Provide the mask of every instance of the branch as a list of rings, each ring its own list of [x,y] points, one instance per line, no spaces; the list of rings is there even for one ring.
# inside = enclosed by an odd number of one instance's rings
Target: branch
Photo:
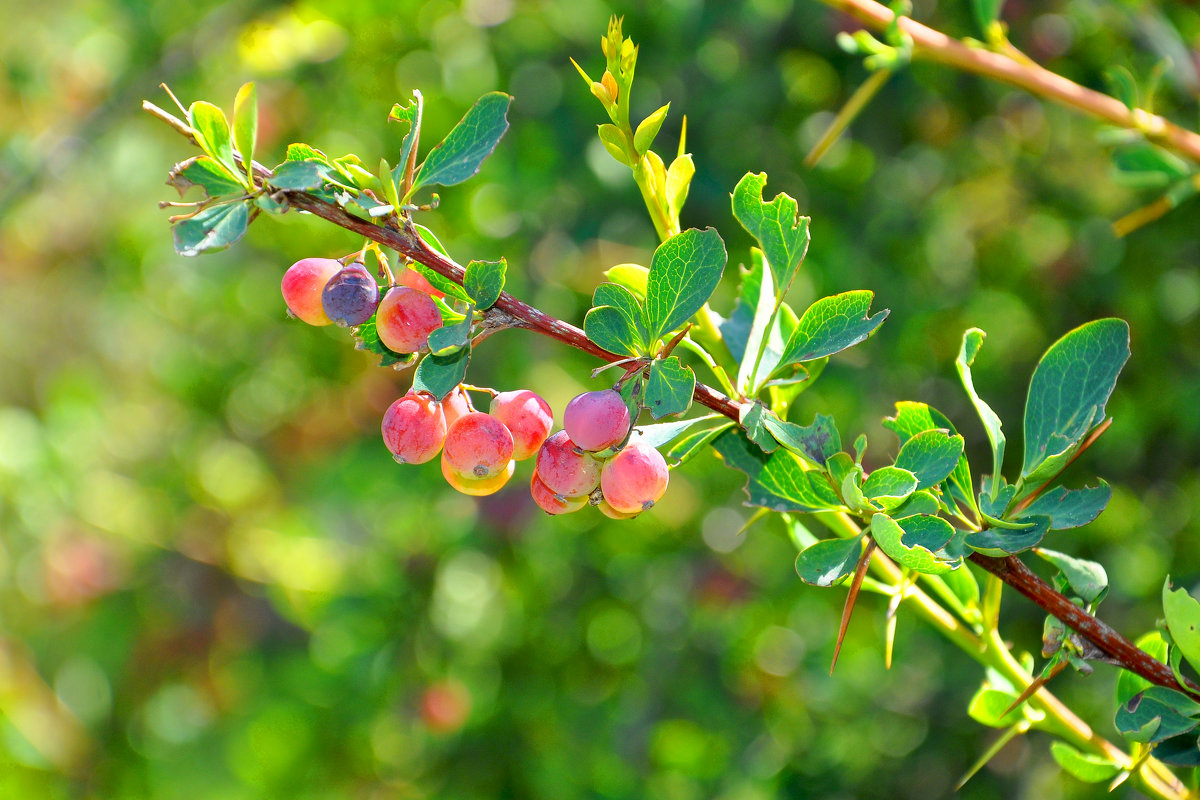
[[[1131,109],[1115,98],[1089,89],[1027,60],[1020,61],[1001,53],[971,47],[908,17],[900,17],[897,22],[901,31],[911,37],[914,45],[913,58],[922,58],[1013,85],[1072,109],[1110,122],[1121,127],[1140,131],[1149,138],[1200,163],[1200,135],[1176,125],[1163,117],[1141,109]],[[887,28],[895,17],[890,9],[872,0],[820,0],[826,4],[853,17],[868,26],[880,30]]]
[[[975,553],[970,558],[1081,635],[1124,668],[1160,686],[1181,690],[1169,668],[1146,654],[1106,624],[1077,606],[1043,581],[1014,556],[998,559]],[[410,220],[403,220],[402,227],[393,220],[388,227],[355,217],[340,207],[300,191],[283,191],[290,207],[304,211],[386,246],[460,284],[465,272],[461,265],[432,249],[417,233]],[[608,362],[622,361],[627,358],[599,348],[578,328],[543,312],[503,291],[494,306],[505,312],[520,326],[549,337]],[[695,401],[739,423],[741,403],[697,381],[693,396]],[[145,100],[142,108],[195,143],[191,129],[186,123]],[[269,180],[271,171],[255,162],[250,165],[257,177]],[[244,163],[240,155],[234,154],[239,163]]]

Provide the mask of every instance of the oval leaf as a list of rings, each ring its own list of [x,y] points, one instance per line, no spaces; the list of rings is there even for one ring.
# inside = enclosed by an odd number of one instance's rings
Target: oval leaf
[[[918,489],[926,489],[937,485],[947,478],[955,469],[964,450],[963,437],[938,430],[931,430],[918,433],[905,442],[895,460],[895,466],[913,473],[918,479]]]
[[[672,356],[666,359],[656,360],[651,364],[643,401],[644,405],[656,420],[666,416],[681,414],[687,411],[690,407],[696,382],[693,370],[689,367],[682,365],[678,357]]]
[[[508,128],[507,113],[512,97],[501,92],[491,92],[481,97],[438,145],[430,151],[415,177],[413,188],[434,184],[449,186],[466,180],[478,172],[482,163],[492,152]]]
[[[863,341],[875,331],[888,315],[888,309],[878,312],[872,316],[868,316],[874,292],[866,290],[857,290],[823,298],[813,303],[802,315],[796,329],[787,343],[780,364],[786,365],[808,361],[834,354]]]
[[[207,208],[194,216],[176,223],[173,227],[174,242],[177,253],[184,256],[194,256],[207,252],[214,252],[225,249],[240,239],[245,233],[249,223],[249,201],[240,201]]]
[[[703,231],[691,229],[671,237],[657,248],[653,256],[647,280],[647,295],[644,313],[648,340],[651,344],[666,333],[680,326],[706,303],[719,282],[727,259],[725,245],[715,229],[708,228]]]
[[[1163,587],[1162,600],[1167,627],[1176,645],[1190,665],[1195,669],[1200,669],[1200,602],[1193,598],[1185,588],[1173,589],[1168,575]]]
[[[818,541],[798,554],[795,563],[795,569],[802,581],[811,585],[822,587],[829,587],[848,577],[854,572],[862,552],[862,540],[860,536],[852,539],[834,539]]]
[[[506,270],[506,259],[502,258],[498,261],[471,261],[466,268],[462,286],[478,309],[482,310],[490,307],[498,300],[505,284]]]

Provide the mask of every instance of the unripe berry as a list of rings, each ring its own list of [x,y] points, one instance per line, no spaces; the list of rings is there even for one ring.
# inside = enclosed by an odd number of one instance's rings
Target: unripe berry
[[[444,294],[436,289],[423,275],[412,268],[402,270],[398,280],[400,285],[418,290],[435,298],[443,298]]]
[[[577,452],[575,445],[565,431],[559,431],[547,439],[538,452],[535,469],[540,479],[552,493],[568,498],[587,497],[600,483],[601,463],[589,454]]]
[[[515,461],[511,460],[496,474],[491,476],[477,479],[459,474],[449,463],[444,451],[440,463],[443,476],[450,486],[461,493],[473,496],[486,496],[494,493],[504,486],[515,472]]]
[[[622,520],[636,517],[641,512],[631,513],[620,512],[614,509],[606,500],[602,499],[596,504],[596,508],[604,515],[612,519]]]
[[[399,353],[416,352],[426,346],[429,333],[442,325],[442,318],[434,301],[427,295],[417,290],[405,287],[394,287],[388,291],[379,305],[376,318],[376,329],[382,343],[390,349]]]
[[[441,402],[442,407],[448,429],[462,416],[469,413],[473,410],[470,404],[467,392],[460,384],[451,391]]]
[[[652,507],[665,493],[670,478],[665,460],[657,450],[647,445],[635,443],[627,446],[604,464],[601,477],[601,486],[604,498],[615,511],[628,514],[635,514]]]
[[[441,449],[447,432],[441,407],[430,396],[419,394],[407,394],[392,403],[384,414],[381,427],[384,443],[399,463],[421,464],[431,460]]]
[[[531,482],[531,494],[533,499],[538,506],[551,515],[555,515],[574,512],[584,507],[588,502],[587,497],[571,498],[566,498],[552,492],[539,477],[535,469]]]
[[[325,286],[322,293],[322,305],[325,313],[337,324],[343,327],[360,325],[368,321],[375,312],[379,301],[378,286],[374,277],[361,263],[354,263],[337,272]]]
[[[341,270],[342,266],[337,260],[324,258],[307,258],[296,262],[288,268],[281,282],[281,291],[290,314],[311,325],[318,326],[330,325],[332,321],[325,311],[322,304],[322,291],[331,278]]]
[[[488,414],[480,412],[472,412],[461,417],[448,429],[445,440],[444,461],[458,475],[474,479],[489,478],[502,472],[513,458],[514,444],[512,434],[500,421]]]
[[[573,442],[582,449],[590,451],[601,451],[623,441],[630,430],[630,416],[628,408],[618,392],[611,389],[582,393],[570,401],[564,410],[564,428]]]
[[[492,400],[489,412],[510,430],[514,441],[514,458],[519,461],[533,456],[545,441],[553,426],[553,412],[544,399],[529,390],[519,390],[497,394]]]

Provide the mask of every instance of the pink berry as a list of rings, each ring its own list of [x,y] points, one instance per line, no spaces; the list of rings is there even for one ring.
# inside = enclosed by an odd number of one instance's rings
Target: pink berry
[[[296,262],[287,270],[281,281],[281,291],[289,312],[294,316],[311,325],[318,326],[330,325],[332,321],[323,308],[322,293],[325,286],[343,267],[337,260],[325,258],[307,258]]]
[[[435,457],[442,447],[447,433],[442,409],[430,396],[418,394],[408,394],[393,402],[384,414],[381,427],[384,443],[399,463],[423,464]]]
[[[555,515],[574,512],[584,507],[588,502],[587,497],[571,498],[566,498],[552,492],[539,477],[535,469],[531,482],[531,494],[533,499],[538,506],[551,515]]]
[[[442,325],[441,315],[434,301],[427,295],[417,290],[405,287],[394,287],[388,291],[379,305],[376,315],[376,329],[382,343],[390,349],[399,353],[416,352],[426,346],[429,333]]]
[[[401,272],[399,279],[399,284],[403,286],[418,290],[435,298],[443,298],[444,294],[436,289],[422,274],[413,269],[406,269]]]
[[[600,451],[619,443],[624,440],[630,429],[630,416],[628,408],[618,392],[611,389],[582,393],[570,401],[564,410],[564,427],[572,441],[582,449],[590,451]]]
[[[450,486],[461,493],[473,496],[485,496],[495,493],[507,483],[514,473],[515,469],[515,461],[511,460],[499,471],[491,476],[477,479],[460,474],[449,464],[444,451],[440,462],[443,476]]]
[[[480,412],[471,412],[459,418],[447,432],[445,441],[444,460],[452,470],[462,477],[477,479],[489,478],[503,472],[513,458],[514,444],[512,434],[500,421],[488,414]]]
[[[657,450],[644,444],[630,444],[604,464],[601,477],[601,486],[604,498],[614,510],[622,513],[633,514],[649,509],[664,495],[668,484],[669,474],[665,460]]]
[[[519,461],[527,459],[535,454],[549,435],[553,425],[553,411],[543,398],[528,390],[520,390],[497,394],[492,400],[489,412],[510,430],[514,440],[514,458]]]
[[[462,416],[471,413],[472,409],[467,392],[460,384],[451,391],[441,402],[446,421],[447,429]]]
[[[551,492],[566,498],[587,497],[600,483],[601,463],[589,454],[577,452],[575,445],[565,431],[560,431],[547,439],[538,452],[535,469],[540,479]]]

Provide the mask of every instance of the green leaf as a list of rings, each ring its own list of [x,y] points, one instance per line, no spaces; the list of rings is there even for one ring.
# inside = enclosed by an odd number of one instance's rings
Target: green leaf
[[[662,454],[672,466],[678,466],[703,451],[710,442],[735,424],[731,421],[727,421],[714,427],[690,432],[676,439]]]
[[[1162,599],[1167,627],[1176,646],[1180,650],[1187,661],[1194,669],[1200,670],[1200,603],[1184,589],[1173,590],[1169,575],[1163,586]]]
[[[272,175],[267,181],[269,185],[278,189],[289,190],[306,191],[320,187],[331,170],[330,166],[323,162],[315,160],[287,160],[274,168]]]
[[[666,117],[670,104],[668,103],[647,116],[638,126],[634,134],[634,144],[636,151],[640,154],[645,154],[650,148]]]
[[[809,218],[799,215],[796,200],[784,193],[780,193],[768,204],[761,197],[767,181],[766,173],[747,173],[737,184],[731,196],[733,212],[736,219],[757,241],[765,254],[780,296],[786,294],[807,251],[810,239]]]
[[[1015,694],[985,685],[978,690],[969,704],[968,713],[971,718],[983,725],[991,727],[1008,727],[1022,721],[1022,714],[1020,708],[1015,708],[1005,713],[1017,698]]]
[[[168,185],[174,186],[182,197],[191,186],[199,186],[208,197],[214,198],[245,191],[243,184],[224,166],[207,155],[200,155],[175,165],[169,173]]]
[[[896,402],[896,416],[883,419],[882,425],[895,433],[898,437],[902,448],[911,437],[923,431],[940,429],[947,431],[951,436],[956,435],[956,430],[947,417],[939,411],[923,403],[907,401]],[[965,454],[959,457],[958,465],[949,477],[950,494],[967,508],[976,509],[976,504],[968,460]]]
[[[1041,548],[1037,548],[1033,551],[1040,557],[1055,566],[1065,578],[1072,591],[1086,603],[1090,604],[1102,599],[1108,588],[1108,578],[1103,566],[1095,562],[1075,558],[1056,551]]]
[[[774,370],[782,351],[783,343],[774,320],[776,296],[772,277],[760,250],[752,248],[752,268],[743,277],[740,297],[730,318],[722,328],[729,327],[737,329],[734,335],[741,340],[736,351],[731,345],[730,350],[739,365],[736,380],[737,387],[751,397],[757,393],[751,383],[758,383],[756,377],[760,371],[760,353],[766,363],[761,365],[761,371],[764,376],[769,375]],[[772,356],[766,352],[770,347],[764,347],[763,338],[769,335],[768,326],[772,326],[774,348]],[[742,338],[741,327],[748,319],[749,323]]]
[[[886,466],[875,470],[863,481],[861,488],[864,496],[869,499],[897,503],[912,494],[918,488],[918,479],[912,472],[892,466]]]
[[[1029,549],[1037,545],[1049,530],[1050,519],[1044,515],[1023,520],[1022,523],[1032,523],[1030,527],[1022,529],[1007,529],[991,527],[966,536],[965,544],[972,549],[987,555],[1002,557]]]
[[[848,539],[830,539],[818,541],[798,554],[795,563],[795,569],[801,580],[808,584],[820,587],[829,587],[841,581],[853,573],[862,554],[862,537]]]
[[[813,423],[806,427],[782,420],[773,413],[766,413],[763,418],[763,424],[774,438],[782,445],[793,452],[806,458],[819,468],[823,467],[828,459],[841,449],[840,435],[832,417],[819,413],[815,415]]]
[[[871,533],[882,551],[902,566],[924,574],[942,574],[952,570],[955,565],[935,555],[952,539],[955,530],[949,523],[935,516],[918,515],[895,520],[885,514],[878,513],[871,517]]]
[[[210,207],[189,218],[173,224],[173,233],[176,252],[184,256],[194,256],[207,252],[214,252],[225,249],[240,239],[245,233],[249,223],[249,202],[244,200]]]
[[[748,479],[746,487],[747,505],[761,507],[783,512],[807,512],[821,510],[845,510],[823,473],[806,468],[799,458],[786,450],[780,449],[768,457],[738,429],[730,429],[713,440],[713,448],[729,467],[747,473]]]
[[[257,138],[258,120],[257,96],[254,82],[243,84],[237,93],[234,106],[233,125],[232,135],[234,144],[242,157],[247,173],[250,172]]]
[[[812,360],[834,354],[865,340],[873,333],[888,315],[888,310],[880,311],[873,316],[867,317],[873,297],[873,291],[859,290],[820,299],[811,305],[800,318],[798,326],[787,343],[780,363],[784,365]]]
[[[593,295],[593,307],[584,318],[584,330],[590,340],[608,351],[622,355],[639,356],[647,351],[646,334],[643,322],[643,309],[635,296],[627,288],[615,283],[599,284]]]
[[[428,339],[428,349],[433,355],[441,357],[449,357],[468,345],[470,340],[470,335],[473,319],[473,310],[469,308],[462,321],[455,324],[445,324],[429,332]]]
[[[936,515],[941,509],[941,504],[933,492],[928,490],[918,490],[909,495],[903,502],[888,510],[888,514],[895,519],[900,519],[904,517],[921,514],[928,515]]]
[[[1118,671],[1115,694],[1116,705],[1122,705],[1135,695],[1153,685],[1147,680],[1127,670]],[[1151,631],[1138,639],[1135,644],[1139,648],[1160,662],[1166,663],[1168,659],[1168,645],[1158,631]]]
[[[970,0],[975,19],[982,33],[987,36],[994,22],[998,20],[1004,0]]]
[[[686,201],[689,192],[690,184],[695,172],[695,168],[691,155],[686,153],[681,153],[672,162],[667,170],[666,187],[665,191],[669,209],[674,218],[678,216]]]
[[[507,113],[512,97],[500,92],[492,92],[482,96],[439,144],[430,151],[414,179],[414,190],[419,186],[434,185],[451,186],[466,180],[478,172],[482,163],[492,152],[508,128]]]
[[[978,604],[980,597],[979,585],[973,572],[968,568],[963,567],[942,575],[942,579],[966,609],[970,609]]]
[[[1128,740],[1145,743],[1156,743],[1192,731],[1200,722],[1196,718],[1200,713],[1200,705],[1182,693],[1177,691],[1158,686],[1152,686],[1135,696],[1119,707],[1114,720],[1116,727]]]
[[[353,335],[356,341],[355,348],[376,354],[381,357],[379,367],[394,366],[399,369],[409,366],[416,361],[417,355],[412,353],[404,354],[397,353],[386,347],[379,338],[376,327],[376,319],[374,315],[367,322],[355,328]]]
[[[696,381],[693,369],[682,364],[677,356],[671,356],[666,359],[659,359],[652,362],[643,400],[645,406],[655,419],[684,413],[690,408]]]
[[[468,303],[472,302],[472,298],[463,287],[448,278],[424,265],[414,262],[412,266],[438,290],[448,296]],[[422,239],[433,249],[448,259],[451,258],[445,247],[437,236],[428,228],[418,223],[414,223],[414,227]]]
[[[739,411],[739,421],[748,438],[756,444],[764,451],[768,453],[774,452],[778,448],[778,443],[773,437],[765,426],[765,419],[771,414],[761,403],[756,402],[740,406]]]
[[[1031,487],[1056,475],[1092,428],[1104,419],[1105,406],[1122,368],[1130,355],[1128,324],[1121,320],[1110,318],[1087,323],[1066,334],[1047,350],[1039,362],[1030,383],[1024,421],[1024,457],[1021,481]]]
[[[392,173],[392,179],[399,186],[402,182],[413,145],[419,138],[419,123],[423,99],[419,91],[413,90],[413,99],[409,100],[407,106],[396,102],[389,113],[388,120],[397,122],[407,127],[402,143],[398,161]]]
[[[329,162],[328,156],[323,152],[304,143],[293,143],[288,145],[285,157],[287,161],[295,161],[314,160],[328,164]]]
[[[413,381],[413,389],[418,392],[426,392],[432,395],[439,401],[443,399],[459,384],[464,381],[471,354],[471,347],[464,347],[451,355],[443,357],[432,354],[426,355],[418,365]]]
[[[472,260],[466,267],[463,282],[463,288],[479,310],[487,309],[497,301],[504,288],[507,266],[506,259],[502,258],[498,261],[480,261]]]
[[[1021,513],[1021,517],[1037,515],[1048,515],[1051,519],[1051,530],[1069,529],[1085,525],[1093,521],[1105,508],[1111,497],[1112,491],[1106,482],[1100,480],[1099,486],[1074,489],[1058,487],[1041,495]]]
[[[956,468],[964,450],[963,438],[958,435],[952,435],[940,430],[930,430],[917,433],[904,443],[895,459],[895,466],[915,474],[918,480],[918,489],[925,489],[935,486],[945,480]]]
[[[1062,741],[1053,741],[1051,745],[1051,752],[1056,762],[1068,773],[1080,780],[1089,783],[1097,783],[1112,779],[1121,769],[1105,757],[1083,753]]]
[[[956,360],[956,367],[962,384],[982,422],[991,448],[993,457],[992,488],[989,494],[994,497],[999,488],[999,482],[1002,478],[1002,471],[1006,440],[1002,430],[1002,422],[988,404],[980,398],[974,387],[971,369],[986,333],[978,328],[971,328],[964,332],[959,354]]]
[[[1153,750],[1153,754],[1156,759],[1166,764],[1185,767],[1195,767],[1200,766],[1200,747],[1198,747],[1197,737],[1193,731],[1192,733],[1170,738],[1158,743]]]
[[[647,282],[647,297],[644,311],[648,342],[652,343],[665,334],[679,327],[706,303],[720,280],[727,258],[724,243],[715,229],[708,228],[703,231],[690,229],[671,237],[657,248],[653,256]]]
[[[621,128],[610,123],[598,125],[598,135],[603,145],[612,158],[622,165],[629,167],[633,166],[626,148],[627,141]]]
[[[714,413],[688,419],[669,422],[635,426],[634,430],[630,438],[630,443],[640,443],[658,449],[663,447],[681,436],[697,424],[721,418],[722,415]]]
[[[1126,67],[1118,65],[1111,65],[1104,70],[1104,77],[1108,83],[1111,92],[1131,111],[1136,110],[1138,103],[1136,80],[1133,75]]]
[[[607,280],[618,285],[632,293],[638,299],[639,303],[645,299],[647,287],[649,269],[638,264],[624,263],[613,266],[603,273]],[[639,325],[640,323],[640,310],[639,312]]]
[[[238,175],[242,174],[233,157],[232,143],[228,121],[220,108],[205,101],[197,101],[192,103],[187,112],[188,120],[198,144],[205,153],[227,168],[231,174]]]
[[[1155,185],[1163,185],[1189,177],[1192,171],[1187,162],[1158,146],[1142,141],[1117,149],[1112,158],[1114,165],[1119,171],[1137,176],[1153,177]]]

